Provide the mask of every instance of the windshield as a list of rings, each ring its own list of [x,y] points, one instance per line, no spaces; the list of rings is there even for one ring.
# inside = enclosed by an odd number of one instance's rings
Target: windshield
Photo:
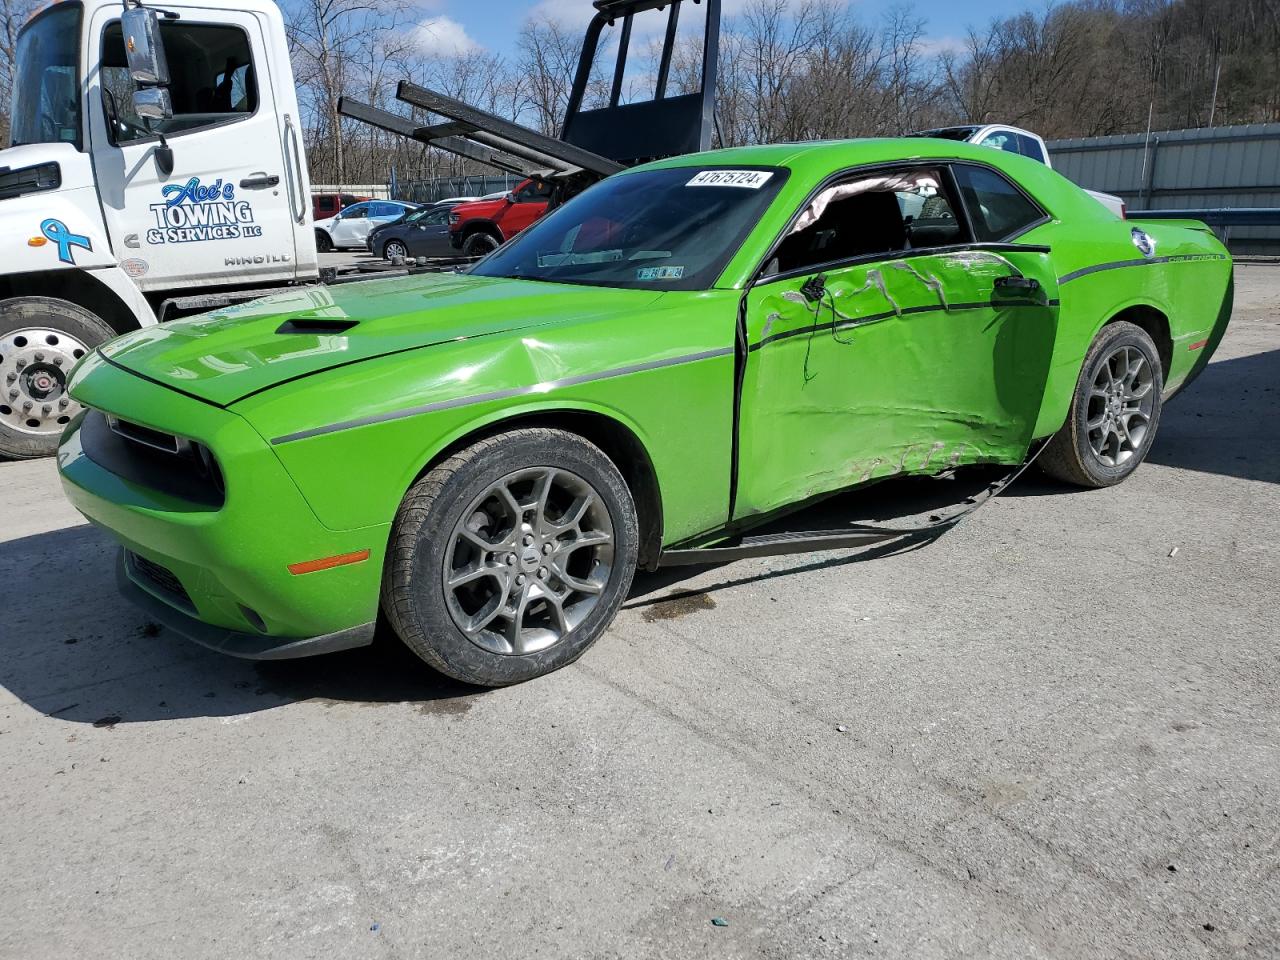
[[[789,171],[777,168],[721,168],[681,167],[616,175],[592,187],[518,235],[470,270],[476,275],[655,290],[691,290],[708,288],[777,193]]]
[[[18,37],[16,48],[16,67],[11,110],[12,126],[11,145],[61,142],[80,145],[80,101],[78,87],[78,56],[81,10],[79,3],[54,6],[29,22]]]

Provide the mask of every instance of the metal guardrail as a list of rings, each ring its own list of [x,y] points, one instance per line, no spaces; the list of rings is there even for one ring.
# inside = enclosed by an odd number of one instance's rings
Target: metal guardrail
[[[1142,220],[1155,219],[1174,219],[1197,220],[1211,226],[1271,226],[1280,225],[1280,208],[1244,207],[1238,208],[1165,209],[1155,210],[1128,210],[1127,214],[1130,219]]]

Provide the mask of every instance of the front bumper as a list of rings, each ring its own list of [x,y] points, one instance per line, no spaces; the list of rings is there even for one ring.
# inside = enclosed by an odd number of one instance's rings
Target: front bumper
[[[239,656],[266,657],[299,656],[368,643],[377,614],[382,565],[390,524],[333,531],[320,522],[267,442],[238,414],[193,399],[101,362],[73,383],[73,393],[85,406],[201,442],[217,455],[225,485],[225,499],[206,503],[152,471],[132,471],[102,454],[85,425],[89,415],[75,420],[64,434],[57,458],[65,495],[92,523],[107,530],[154,575],[148,578],[122,568],[121,588],[159,621],[209,647]],[[290,564],[368,550],[364,561],[301,574],[291,573]]]
[[[240,658],[258,660],[292,659],[351,649],[372,644],[376,621],[318,636],[306,638],[284,638],[236,631],[206,623],[179,609],[170,601],[160,598],[144,585],[147,578],[139,574],[128,551],[121,547],[117,561],[117,584],[122,595],[158,623],[178,634],[211,650]]]

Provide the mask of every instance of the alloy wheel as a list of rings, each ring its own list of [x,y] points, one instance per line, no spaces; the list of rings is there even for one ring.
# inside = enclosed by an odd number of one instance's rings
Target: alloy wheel
[[[1155,379],[1151,364],[1143,352],[1133,346],[1119,346],[1098,365],[1090,390],[1086,418],[1088,441],[1097,459],[1107,467],[1120,467],[1139,453],[1149,432],[1155,400]]]
[[[88,350],[82,342],[64,332],[45,328],[24,328],[0,335],[0,422],[23,434],[49,434],[59,432],[81,408],[66,392],[67,373]]]
[[[567,470],[539,466],[512,473],[492,484],[463,511],[448,540],[443,574],[447,608],[454,623],[470,641],[492,654],[521,655],[548,649],[578,627],[597,606],[614,568],[614,529],[603,499],[586,480]]]
[[[408,254],[407,249],[403,243],[394,240],[388,242],[384,249],[384,258],[388,260],[405,259]]]

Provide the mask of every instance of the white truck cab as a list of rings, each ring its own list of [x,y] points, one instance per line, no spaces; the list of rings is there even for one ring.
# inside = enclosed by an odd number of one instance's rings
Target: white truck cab
[[[317,279],[318,266],[297,102],[282,16],[271,0],[235,0],[234,8],[185,0],[166,0],[163,9],[122,7],[119,0],[62,0],[36,14],[18,35],[10,146],[0,156],[0,315],[0,456],[47,456],[78,407],[64,393],[66,371],[83,352],[119,333],[155,322],[160,311],[194,294],[258,289]]]

